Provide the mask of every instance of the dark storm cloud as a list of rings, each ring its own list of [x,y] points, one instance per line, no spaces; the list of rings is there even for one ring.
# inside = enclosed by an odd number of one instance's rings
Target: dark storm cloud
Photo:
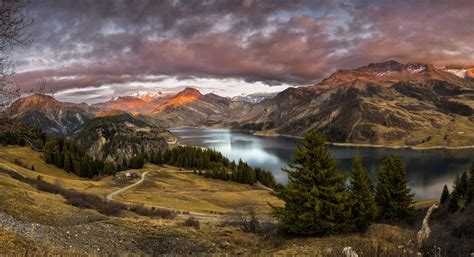
[[[285,83],[300,85],[317,82],[338,68],[351,68],[369,63],[394,59],[404,62],[422,62],[444,65],[453,63],[466,65],[474,59],[473,6],[471,0],[446,1],[439,0],[385,1],[266,1],[262,0],[194,1],[79,1],[75,0],[53,1],[36,0],[31,3],[30,12],[36,21],[31,28],[33,43],[30,47],[19,52],[20,65],[16,80],[25,90],[34,87],[39,80],[46,80],[55,90],[137,82],[156,82],[156,76],[238,78],[248,81],[262,81],[270,85]]]

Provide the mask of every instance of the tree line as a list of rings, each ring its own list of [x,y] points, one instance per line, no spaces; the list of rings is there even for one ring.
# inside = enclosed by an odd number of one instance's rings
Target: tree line
[[[440,199],[441,205],[447,205],[450,212],[453,213],[459,210],[462,210],[468,206],[473,202],[474,198],[474,163],[470,167],[469,174],[465,171],[460,175],[462,176],[457,175],[453,183],[453,189],[451,193],[445,184]]]
[[[338,164],[329,151],[324,136],[316,131],[308,133],[294,152],[294,162],[287,168],[282,170],[288,174],[289,181],[287,186],[276,189],[274,195],[286,202],[283,207],[272,206],[273,214],[279,221],[279,230],[286,234],[312,236],[319,236],[354,231],[365,232],[374,221],[391,223],[409,220],[413,214],[412,204],[414,195],[410,191],[405,170],[399,157],[389,156],[384,159],[377,173],[375,186],[370,180],[367,171],[362,164],[360,157],[356,157],[353,161],[348,185],[346,184],[347,175],[338,170]]]
[[[80,177],[85,177],[89,178],[98,177],[106,175],[115,175],[117,170],[113,163],[99,160],[94,160],[88,155],[85,152],[78,144],[71,140],[60,138],[48,138],[44,146],[44,158],[47,163],[52,164],[59,168],[61,168]]]
[[[116,172],[128,169],[142,169],[147,161],[156,164],[166,164],[183,168],[196,170],[196,173],[205,177],[253,185],[258,181],[264,185],[273,188],[277,186],[275,179],[272,173],[258,168],[253,168],[246,163],[240,160],[237,164],[225,157],[218,151],[211,149],[206,149],[190,146],[180,146],[170,149],[149,154],[140,154],[133,156],[130,160],[117,164],[108,161],[94,160],[84,151],[82,147],[73,140],[61,138],[47,137],[39,128],[31,128],[25,125],[11,121],[13,122],[6,122],[0,125],[0,144],[14,145],[18,145],[22,146],[29,145],[35,150],[44,152],[44,158],[46,163],[54,165],[78,176],[88,178],[99,177],[116,174]]]
[[[273,188],[277,186],[275,179],[272,173],[258,168],[253,168],[241,160],[237,164],[233,161],[231,161],[216,150],[211,149],[207,149],[191,146],[179,146],[174,148],[161,151],[155,153],[150,156],[150,162],[158,165],[165,164],[179,167],[187,169],[194,169],[196,174],[209,178],[224,180],[253,185],[258,181],[264,185]]]

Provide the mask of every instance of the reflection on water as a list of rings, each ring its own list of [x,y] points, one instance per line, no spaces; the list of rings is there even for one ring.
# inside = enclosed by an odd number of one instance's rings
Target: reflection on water
[[[339,161],[341,170],[346,171],[350,170],[351,161],[358,150],[364,164],[369,171],[371,178],[375,177],[376,171],[383,158],[388,155],[400,156],[406,167],[409,179],[409,184],[418,199],[429,199],[438,198],[444,184],[450,185],[457,174],[468,169],[474,158],[474,149],[450,150],[439,149],[435,150],[420,150],[356,147],[343,147],[331,146],[330,149],[334,157]],[[280,170],[291,160],[292,153],[298,142],[297,139],[282,137],[261,137],[246,133],[233,131],[226,129],[191,128],[177,128],[170,131],[179,137],[181,144],[197,145],[216,149],[230,159],[237,161],[241,159],[253,166],[263,168],[272,172],[279,183],[287,184],[287,175]]]

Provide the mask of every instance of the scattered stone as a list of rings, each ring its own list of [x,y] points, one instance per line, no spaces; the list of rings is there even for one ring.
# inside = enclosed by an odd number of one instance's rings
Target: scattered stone
[[[353,247],[344,247],[342,252],[344,257],[359,257],[359,255],[351,248]]]

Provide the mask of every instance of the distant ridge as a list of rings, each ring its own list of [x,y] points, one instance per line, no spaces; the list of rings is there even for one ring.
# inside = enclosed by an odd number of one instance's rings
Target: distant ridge
[[[319,83],[311,86],[289,88],[273,96],[254,102],[231,99],[213,94],[203,94],[196,89],[189,87],[175,94],[151,94],[141,93],[134,96],[125,96],[91,106],[84,104],[62,103],[49,96],[34,95],[17,100],[4,112],[8,117],[38,126],[49,134],[63,136],[71,136],[75,134],[94,117],[98,117],[129,113],[160,127],[193,126],[210,126],[227,127],[255,132],[267,135],[282,135],[301,136],[313,129],[322,131],[331,142],[350,144],[366,144],[396,146],[436,147],[453,147],[474,145],[474,80],[469,77],[473,70],[465,69],[466,76],[461,75],[451,69],[441,69],[428,64],[404,64],[392,60],[385,62],[373,63],[350,70],[338,70]]]
[[[474,82],[428,64],[403,64],[392,60],[386,62],[374,63],[351,70],[340,70],[332,74],[321,82],[310,87],[288,88],[273,98],[257,104],[244,113],[240,112],[238,116],[234,116],[226,121],[235,128],[253,131],[268,135],[286,135],[301,136],[313,129],[323,131],[331,142],[368,144],[398,146],[453,146],[474,145]]]

